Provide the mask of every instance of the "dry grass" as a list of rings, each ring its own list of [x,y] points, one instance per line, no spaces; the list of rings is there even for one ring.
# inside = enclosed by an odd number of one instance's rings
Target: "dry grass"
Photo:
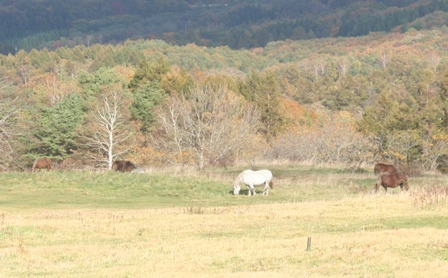
[[[0,218],[0,277],[250,277],[447,277],[448,269],[448,231],[441,226],[440,220],[445,220],[448,210],[445,206],[435,210],[416,209],[409,194],[373,195],[357,195],[341,200],[222,207],[145,209],[139,210],[107,209],[2,210]],[[307,237],[312,238],[310,251],[306,251]],[[244,195],[230,198],[249,198]]]
[[[109,173],[101,174],[44,173],[40,175],[20,174],[4,175],[0,187],[4,193],[0,198],[0,277],[275,277],[448,277],[448,216],[447,179],[441,175],[411,177],[409,193],[391,189],[389,193],[370,194],[375,179],[370,172],[355,173],[341,169],[320,168],[304,166],[299,168],[278,167],[273,169],[277,175],[273,192],[269,197],[260,196],[250,197],[229,195],[233,173],[238,173],[242,168],[219,171],[198,172],[187,168],[171,169],[168,177],[163,176],[163,169],[150,169],[143,175]],[[311,237],[311,251],[306,251],[308,237]],[[53,205],[54,200],[64,202],[59,206]],[[34,203],[21,207],[23,201]]]

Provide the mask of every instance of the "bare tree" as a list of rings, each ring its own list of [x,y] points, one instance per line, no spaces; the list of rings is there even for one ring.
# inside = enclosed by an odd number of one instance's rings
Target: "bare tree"
[[[20,100],[19,96],[12,94],[12,90],[10,87],[10,83],[0,78],[0,168],[6,169],[10,163],[14,161],[13,157],[15,152],[14,143],[16,137],[20,132],[15,122],[17,118],[18,113],[22,110],[26,103]]]
[[[318,59],[317,60],[309,61],[308,65],[308,69],[314,73],[315,75],[315,76],[316,81],[319,77],[320,76],[324,76],[325,74],[326,66],[324,62],[322,60]]]
[[[131,134],[129,130],[125,129],[123,115],[121,111],[122,102],[120,99],[118,91],[114,90],[109,94],[103,94],[101,103],[97,107],[96,112],[93,116],[93,126],[89,129],[96,129],[92,134],[85,136],[88,146],[96,151],[97,155],[93,157],[96,161],[102,164],[106,162],[108,169],[111,169],[113,162],[117,156],[127,152],[131,149],[131,146],[122,146],[129,139]]]
[[[381,52],[380,59],[380,63],[382,68],[385,69],[386,69],[388,62],[389,64],[390,58],[388,54],[389,53],[384,52],[382,54]]]
[[[322,126],[307,127],[303,127],[295,131],[282,134],[272,145],[272,150],[274,153],[274,157],[288,159],[292,161],[305,161],[311,163],[338,163],[358,165],[367,161],[371,160],[371,148],[368,140],[360,133],[356,132],[354,121],[347,113],[342,112],[338,113],[332,113],[328,115],[328,121],[324,122]]]
[[[59,103],[63,102],[64,98],[69,95],[77,92],[78,86],[74,80],[66,80],[62,82],[56,73],[49,73],[42,77],[41,84],[43,88],[45,96],[47,97],[48,105],[53,106]]]
[[[409,159],[411,156],[412,149],[422,144],[421,140],[419,137],[417,132],[412,130],[408,130],[404,131],[396,131],[388,137],[389,143],[389,152],[393,153],[397,160],[399,160],[405,163],[409,163]]]
[[[429,64],[436,73],[437,71],[437,70],[440,64],[441,60],[441,59],[438,53],[434,51],[433,51],[428,54],[428,60]]]
[[[350,66],[348,61],[344,58],[342,58],[337,61],[338,71],[338,75],[340,76],[344,76],[348,73],[349,69]]]
[[[193,153],[198,167],[202,169],[207,163],[216,163],[232,153],[235,159],[245,144],[249,142],[259,126],[260,113],[252,106],[244,102],[243,98],[237,95],[224,86],[203,85],[191,88],[189,96],[173,96],[157,111],[159,124],[163,135],[155,142],[160,146],[161,140],[165,143],[163,148],[175,150],[181,155],[185,153]]]
[[[444,157],[448,156],[448,140],[442,136],[439,137],[435,136],[431,141],[426,141],[423,145],[424,149],[423,150],[423,154],[421,160],[421,165],[425,171],[431,172],[435,172],[438,168],[439,164],[439,160]]]

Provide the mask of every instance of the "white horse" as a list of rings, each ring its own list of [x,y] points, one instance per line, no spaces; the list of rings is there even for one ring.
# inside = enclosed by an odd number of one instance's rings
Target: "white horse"
[[[241,188],[240,186],[242,183],[246,185],[248,189],[248,194],[249,196],[257,194],[255,192],[254,186],[264,185],[263,195],[269,195],[269,188],[273,188],[273,181],[272,183],[273,176],[270,170],[265,170],[254,171],[250,170],[245,170],[238,175],[233,184],[234,188],[234,195],[238,195]]]

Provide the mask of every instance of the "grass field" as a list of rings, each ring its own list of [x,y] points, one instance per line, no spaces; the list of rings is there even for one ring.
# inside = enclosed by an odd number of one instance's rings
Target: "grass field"
[[[375,178],[371,172],[354,172],[341,168],[281,166],[271,167],[276,178],[274,188],[269,196],[232,196],[231,182],[240,169],[216,169],[202,173],[178,171],[171,175],[158,170],[142,174],[76,172],[0,173],[0,277],[448,277],[448,179],[441,175],[427,175],[410,178],[410,191],[401,193],[396,189],[374,195],[370,194]],[[311,248],[307,251],[307,238],[311,239]]]

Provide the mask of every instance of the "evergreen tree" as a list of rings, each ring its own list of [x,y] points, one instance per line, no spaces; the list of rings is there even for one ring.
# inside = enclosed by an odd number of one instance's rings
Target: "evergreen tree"
[[[114,84],[121,83],[122,81],[118,75],[112,69],[108,68],[101,68],[96,71],[92,73],[82,70],[79,73],[78,80],[82,87],[86,96],[89,101],[96,99],[99,94],[100,94],[101,90]]]
[[[43,109],[38,123],[39,127],[35,135],[39,140],[39,145],[34,148],[33,152],[43,155],[61,159],[68,157],[77,147],[76,139],[78,136],[77,129],[81,124],[86,114],[85,104],[81,96],[77,94],[71,94],[66,96],[63,101],[53,106],[49,107]]]
[[[248,100],[256,104],[261,112],[262,127],[259,131],[265,136],[267,142],[269,142],[279,134],[285,122],[284,116],[282,112],[280,88],[273,72],[268,71],[263,73],[252,72],[250,76],[240,84],[240,93]]]
[[[170,66],[168,62],[165,58],[161,56],[155,61],[151,62],[145,59],[140,62],[136,70],[133,78],[130,82],[129,87],[131,89],[135,89],[141,84],[145,84],[149,81],[156,81],[160,82],[164,74],[165,74],[170,70]]]
[[[163,98],[165,94],[160,87],[158,82],[156,80],[155,82],[147,81],[147,83],[136,88],[133,92],[133,101],[130,107],[131,116],[133,120],[138,120],[141,124],[141,132],[148,132],[150,129],[154,121],[154,118],[152,110]]]

